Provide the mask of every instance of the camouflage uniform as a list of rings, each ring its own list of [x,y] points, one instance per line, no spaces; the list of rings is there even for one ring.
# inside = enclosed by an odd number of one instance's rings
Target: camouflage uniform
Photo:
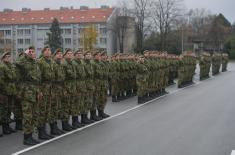
[[[45,125],[45,123],[52,123],[56,121],[56,110],[55,106],[56,106],[52,101],[56,100],[55,99],[55,94],[53,93],[52,86],[53,81],[54,83],[55,76],[53,67],[53,60],[52,62],[51,58],[46,58],[42,56],[38,61],[38,63],[41,73],[41,90],[43,93],[43,99],[39,105],[39,112],[40,114],[38,120],[39,118],[39,125],[40,127],[44,127]]]
[[[145,98],[144,98],[146,94],[148,91],[148,80],[147,82],[148,77],[149,73],[148,75],[148,71],[147,67],[146,67],[144,62],[139,62],[137,65],[137,71],[138,73],[136,77],[136,81],[138,89],[137,93],[138,99],[138,103],[140,104],[145,102]]]
[[[212,75],[215,75],[219,74],[221,65],[221,54],[215,53],[214,53],[212,57]]]
[[[200,67],[200,80],[202,80],[210,77],[209,76],[209,75],[211,63],[211,59],[209,54],[207,53],[203,53],[200,57],[199,63]]]
[[[222,53],[222,72],[228,71],[227,70],[228,60],[229,62],[228,54],[224,53],[223,55]]]
[[[15,83],[17,79],[15,70],[13,64],[12,64],[9,62],[2,62],[0,66],[1,73],[2,79],[4,83],[1,88],[1,91],[3,95],[7,96],[7,98],[6,102],[2,104],[1,108],[3,120],[2,122],[3,126],[3,133],[5,133],[7,134],[14,131],[9,127],[11,112],[15,111],[13,109],[14,103],[17,93],[16,87]]]
[[[78,115],[79,108],[78,110],[78,102],[75,102],[75,96],[77,92],[76,89],[76,74],[74,66],[72,63],[72,61],[66,60],[64,60],[63,63],[63,65],[66,77],[64,84],[66,93],[65,98],[67,100],[63,100],[66,102],[63,102],[63,108],[65,108],[64,115],[64,121],[67,120],[69,120],[69,115],[76,116]]]
[[[27,56],[25,56],[19,60],[16,64],[21,74],[22,82],[23,80],[22,87],[23,90],[22,95],[22,101],[23,121],[23,130],[24,134],[32,134],[34,127],[38,127],[38,123],[37,119],[39,115],[38,112],[38,100],[40,95],[39,94],[39,87],[41,80],[41,73],[39,68],[35,60]]]

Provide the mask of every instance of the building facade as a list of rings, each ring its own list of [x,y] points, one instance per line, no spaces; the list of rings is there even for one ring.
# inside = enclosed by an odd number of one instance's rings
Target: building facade
[[[110,22],[115,15],[115,9],[107,6],[103,6],[100,8],[89,8],[85,6],[81,6],[80,9],[68,8],[61,7],[59,10],[50,10],[48,7],[43,10],[32,10],[27,8],[23,8],[22,11],[14,11],[10,9],[4,9],[4,11],[0,13],[0,49],[5,50],[11,50],[14,54],[12,55],[17,55],[18,52],[22,52],[31,45],[35,46],[38,57],[48,38],[47,34],[51,25],[53,19],[57,18],[60,24],[61,31],[62,37],[62,45],[64,49],[69,48],[75,50],[83,48],[82,33],[85,28],[91,25],[95,25],[98,35],[97,40],[95,46],[96,49],[101,49],[105,51],[110,55],[117,51],[117,42],[116,35],[112,31],[107,28]]]

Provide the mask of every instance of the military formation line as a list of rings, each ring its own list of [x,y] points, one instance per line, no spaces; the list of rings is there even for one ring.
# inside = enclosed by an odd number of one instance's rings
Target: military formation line
[[[134,96],[138,96],[138,104],[142,104],[167,93],[166,87],[174,84],[177,80],[177,86],[180,88],[193,84],[193,80],[198,60],[200,67],[200,81],[209,78],[211,67],[212,65],[212,74],[215,75],[220,72],[221,64],[223,73],[227,70],[228,59],[228,55],[216,53],[212,55],[205,52],[197,57],[191,52],[185,52],[179,56],[170,54],[166,52],[149,51],[145,51],[143,55],[131,54],[116,54],[109,57],[105,52],[93,51],[79,51],[73,52],[70,48],[64,51],[58,49],[52,53],[50,47],[46,46],[42,51],[42,55],[37,59],[34,47],[30,47],[24,52],[19,54],[16,60],[12,62],[11,52],[6,52],[2,54],[0,68],[0,123],[3,132],[0,136],[11,134],[19,130],[23,130],[23,144],[28,145],[34,145],[40,143],[41,140],[48,140],[54,137],[106,118],[110,116],[104,112],[109,94],[112,98],[112,102],[118,102]],[[38,139],[33,136],[35,129],[37,130]],[[49,124],[50,130],[46,131],[46,124]],[[10,126],[10,122],[15,122],[15,127]],[[59,127],[59,121],[62,125],[62,128]]]

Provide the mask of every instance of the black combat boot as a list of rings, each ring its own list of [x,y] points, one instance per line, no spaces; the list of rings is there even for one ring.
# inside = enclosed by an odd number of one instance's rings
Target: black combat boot
[[[51,136],[46,133],[45,125],[41,127],[38,127],[38,138],[42,140],[48,140],[52,138]]]
[[[81,114],[81,123],[85,125],[89,125],[90,124],[95,122],[89,119],[88,118],[87,114]]]
[[[9,124],[5,123],[2,125],[3,134],[8,135],[12,133],[9,127]]]
[[[16,125],[15,129],[18,130],[20,130],[21,132],[22,128],[22,120],[20,119],[21,120],[16,120]]]
[[[111,116],[105,113],[104,114],[104,110],[98,110],[98,113],[99,117],[100,117],[104,119],[109,117]]]
[[[50,128],[51,130],[50,131],[51,135],[58,135],[56,136],[63,134],[64,132],[63,131],[59,129],[55,121],[54,123],[50,123]]]
[[[79,128],[83,127],[81,124],[78,119],[78,116],[73,116],[72,119],[72,126],[77,127],[75,128]]]
[[[103,119],[101,118],[98,116],[97,117],[96,110],[91,110],[90,113],[90,119],[94,121],[99,121]]]
[[[65,131],[72,131],[73,129],[71,125],[69,124],[67,120],[63,121],[62,122],[62,129]]]
[[[33,139],[32,134],[33,133],[29,134],[24,134],[24,138],[23,143],[25,145],[27,145],[31,146],[41,143],[37,141],[38,140]]]

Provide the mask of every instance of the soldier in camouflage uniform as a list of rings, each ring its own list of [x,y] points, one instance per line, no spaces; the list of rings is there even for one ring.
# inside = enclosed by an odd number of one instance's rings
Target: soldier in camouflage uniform
[[[226,72],[227,70],[228,60],[229,62],[228,54],[227,53],[223,53],[222,56],[222,72]]]
[[[87,125],[85,124],[90,124],[96,122],[93,120],[88,118],[88,112],[90,111],[94,111],[95,108],[96,110],[96,106],[94,102],[94,96],[95,86],[94,79],[95,73],[93,64],[91,63],[92,59],[92,55],[90,51],[86,51],[84,54],[84,60],[82,62],[83,65],[85,70],[86,75],[85,79],[86,87],[86,91],[84,95],[85,95],[84,101],[86,109],[81,115],[81,123]],[[93,117],[95,114],[96,113],[93,113]]]
[[[38,127],[37,119],[38,115],[38,101],[41,97],[42,99],[42,94],[39,90],[39,88],[41,77],[40,71],[38,66],[36,62],[36,55],[34,49],[34,47],[29,47],[29,49],[25,51],[25,53],[24,57],[19,60],[16,64],[21,74],[21,78],[23,82],[22,85],[23,92],[22,95],[22,100],[23,122],[24,144],[27,145],[34,145],[40,143],[32,137],[32,134],[35,127]]]
[[[97,115],[97,107],[99,103],[99,100],[101,92],[101,76],[102,76],[100,63],[96,57],[96,54],[97,56],[99,52],[97,51],[92,52],[92,54],[89,50],[85,55],[85,69],[87,72],[87,77],[88,95],[89,98],[87,104],[91,106],[88,108],[90,111],[90,120],[94,121],[100,121],[102,118]],[[92,86],[90,85],[93,84]]]
[[[212,57],[212,75],[215,75],[219,74],[221,65],[221,54],[217,53],[214,53]]]
[[[62,126],[63,130],[68,131],[70,131],[77,128],[77,126],[71,126],[69,123],[69,121],[70,115],[74,116],[78,116],[78,105],[77,107],[78,102],[75,102],[75,96],[77,92],[76,89],[76,74],[75,69],[72,62],[73,58],[73,53],[71,49],[67,49],[65,53],[64,54],[64,58],[63,65],[66,77],[64,84],[66,94],[65,96],[66,100],[63,100],[66,102],[63,102],[63,108],[65,108],[64,113],[64,118],[62,121]]]
[[[100,90],[97,105],[98,115],[101,119],[109,117],[104,111],[106,106],[107,100],[108,80],[109,75],[110,71],[110,66],[108,61],[107,60],[107,54],[106,56],[105,52],[100,52],[96,54],[95,59],[96,59],[98,64],[99,64],[99,82]]]
[[[146,101],[145,98],[146,93],[148,88],[147,89],[148,85],[148,80],[147,82],[148,76],[148,71],[147,67],[146,67],[144,62],[145,60],[144,56],[139,56],[137,59],[137,72],[136,81],[138,90],[137,91],[138,100],[138,104],[141,104],[145,102]]]
[[[79,50],[74,53],[74,58],[73,63],[76,73],[76,91],[75,102],[78,102],[77,107],[79,116],[80,115],[84,113],[87,113],[87,111],[85,103],[85,95],[87,91],[85,79],[86,77],[86,72],[83,64],[84,58],[82,51],[79,51]],[[72,121],[73,126],[77,126],[77,128],[84,126],[84,125],[80,123],[77,116],[73,116]]]
[[[53,57],[53,66],[54,78],[52,86],[52,92],[55,96],[53,97],[56,99],[52,100],[53,108],[52,110],[54,114],[54,116],[57,121],[51,122],[51,134],[54,135],[60,135],[64,133],[64,131],[60,130],[58,127],[57,122],[59,120],[64,120],[64,114],[65,106],[63,106],[63,103],[67,100],[63,100],[65,95],[65,89],[64,84],[66,76],[65,73],[62,63],[63,57],[63,53],[61,49],[58,49],[54,52]]]
[[[119,83],[120,85],[121,69],[119,60],[120,58],[118,54],[112,56],[111,64],[110,65],[112,69],[110,74],[111,78],[112,92],[111,90],[112,96],[112,102],[116,102],[120,101],[121,94],[120,93],[120,87]]]
[[[200,70],[200,80],[203,80],[209,78],[209,75],[211,63],[211,58],[209,53],[205,53],[205,52],[201,54],[199,62]]]
[[[16,84],[17,94],[16,99],[15,97],[14,112],[14,116],[16,124],[16,130],[20,130],[24,129],[22,127],[22,116],[23,118],[22,109],[21,99],[22,97],[22,82],[23,82],[21,78],[20,71],[16,65],[17,62],[21,60],[20,59],[24,58],[24,53],[22,52],[21,51],[18,55],[18,56],[14,64],[16,73],[17,80],[15,84]]]
[[[15,83],[17,79],[15,70],[13,65],[11,62],[11,56],[10,52],[5,52],[4,54],[3,52],[2,59],[1,57],[2,62],[0,65],[1,74],[3,82],[3,84],[1,87],[1,92],[3,96],[6,96],[7,100],[6,98],[5,103],[2,104],[1,110],[1,114],[3,118],[2,123],[3,130],[3,134],[11,134],[11,133],[16,131],[9,126],[10,120],[11,112],[13,112],[13,106],[15,97],[16,99],[17,92],[16,88]]]
[[[53,123],[56,121],[55,118],[54,114],[53,107],[55,104],[52,104],[52,101],[55,100],[55,95],[52,90],[52,84],[54,81],[55,76],[53,66],[53,62],[51,58],[51,49],[48,47],[50,46],[45,46],[42,51],[42,55],[41,56],[38,60],[38,64],[41,72],[41,88],[40,88],[43,93],[43,98],[39,105],[39,112],[38,121],[39,125],[38,129],[39,133],[39,139],[46,140],[53,138],[54,137],[46,133],[46,123],[50,123],[51,127],[51,130],[54,131],[53,127]]]
[[[178,87],[180,88],[193,84],[193,77],[195,73],[196,67],[196,59],[195,55],[191,52],[188,52],[186,53],[182,55],[181,55],[180,59],[179,70],[178,75],[179,73],[178,82]]]

